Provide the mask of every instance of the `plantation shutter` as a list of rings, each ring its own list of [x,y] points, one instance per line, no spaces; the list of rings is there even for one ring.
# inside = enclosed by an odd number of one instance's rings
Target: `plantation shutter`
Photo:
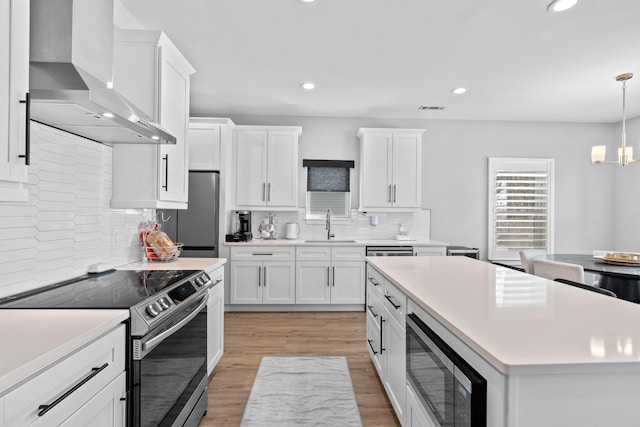
[[[490,173],[489,186],[489,237],[490,241],[489,260],[519,260],[519,251],[527,249],[542,249],[552,253],[553,243],[553,159],[517,159],[491,158],[489,169]]]

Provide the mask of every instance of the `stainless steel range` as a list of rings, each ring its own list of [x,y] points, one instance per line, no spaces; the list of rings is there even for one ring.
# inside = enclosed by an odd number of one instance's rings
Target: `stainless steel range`
[[[131,316],[129,324],[128,387],[128,418],[130,426],[197,426],[206,411],[207,400],[206,345],[206,313],[207,291],[213,284],[206,272],[190,270],[156,270],[152,271],[113,271],[96,275],[91,275],[0,300],[0,308],[129,309]]]

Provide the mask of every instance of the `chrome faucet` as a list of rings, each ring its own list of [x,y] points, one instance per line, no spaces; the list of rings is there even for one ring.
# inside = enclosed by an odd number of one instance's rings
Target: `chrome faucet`
[[[327,240],[329,240],[333,237],[335,237],[335,235],[331,233],[331,213],[330,209],[327,209],[326,219],[326,223],[325,228],[327,231]]]

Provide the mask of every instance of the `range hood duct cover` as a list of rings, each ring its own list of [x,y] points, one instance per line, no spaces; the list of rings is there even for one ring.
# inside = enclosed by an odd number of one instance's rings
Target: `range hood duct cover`
[[[144,114],[113,87],[114,30],[113,17],[113,0],[31,0],[30,47],[30,69],[31,119],[109,145],[119,143],[157,143],[176,144],[176,138],[157,124],[141,120]]]

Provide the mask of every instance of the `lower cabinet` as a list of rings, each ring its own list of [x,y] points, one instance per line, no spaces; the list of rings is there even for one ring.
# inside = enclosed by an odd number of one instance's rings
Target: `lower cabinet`
[[[230,292],[231,290],[230,301],[233,304],[295,304],[295,262],[261,262],[240,261],[231,263],[230,279],[231,281]]]
[[[406,296],[376,271],[367,265],[367,301],[366,305],[367,315],[367,346],[374,365],[400,423],[405,427],[406,407],[406,332],[405,320],[407,301]]]
[[[126,424],[126,391],[126,374],[123,372],[117,379],[113,381],[92,398],[83,406],[60,425],[60,427],[78,427],[82,426],[101,427],[106,427],[125,426]]]
[[[222,356],[224,347],[224,266],[208,273],[214,285],[209,291],[207,307],[207,374],[210,375]]]
[[[126,402],[125,373],[125,355],[126,349],[125,326],[121,325],[82,348],[63,358],[40,373],[32,377],[4,396],[4,413],[0,422],[0,426],[7,427],[40,426],[45,427],[61,425],[70,426],[106,426],[113,427],[125,425]]]
[[[405,422],[404,427],[437,427],[433,423],[420,402],[415,392],[411,386],[407,383],[406,390],[406,405]]]

